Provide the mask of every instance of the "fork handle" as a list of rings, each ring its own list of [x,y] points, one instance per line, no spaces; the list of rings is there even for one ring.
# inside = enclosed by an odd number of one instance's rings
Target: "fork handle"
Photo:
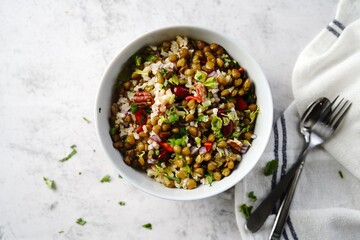
[[[296,187],[302,171],[305,161],[306,160],[303,160],[300,165],[296,172],[294,177],[288,189],[288,191],[278,211],[272,230],[269,239],[272,240],[279,240],[281,236],[283,230],[288,216],[290,207],[295,191]]]
[[[303,162],[307,154],[311,147],[307,144],[300,155],[298,159],[282,178],[272,191],[269,194],[261,203],[250,216],[247,221],[245,227],[248,231],[254,232],[258,231],[263,225],[267,218],[270,214],[275,205],[278,200],[288,188],[290,183],[297,171],[299,167]]]

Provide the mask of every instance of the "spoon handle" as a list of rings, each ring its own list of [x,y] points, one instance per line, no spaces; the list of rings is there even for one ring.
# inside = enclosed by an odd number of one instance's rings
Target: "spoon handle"
[[[248,231],[254,232],[258,231],[262,226],[271,212],[277,201],[283,194],[288,188],[289,184],[293,178],[299,167],[302,163],[309,149],[308,144],[303,150],[298,159],[282,178],[272,191],[270,193],[261,203],[250,216],[247,221],[245,227]]]

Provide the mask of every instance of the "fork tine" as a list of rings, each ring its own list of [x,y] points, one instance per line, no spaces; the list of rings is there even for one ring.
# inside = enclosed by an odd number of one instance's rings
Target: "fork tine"
[[[339,95],[337,95],[333,101],[323,110],[322,115],[319,120],[325,123],[329,122],[331,118],[332,112],[333,114],[332,107],[335,103],[339,97]]]
[[[351,107],[352,103],[347,100],[344,103],[332,118],[329,123],[332,127],[335,130],[339,125],[343,119],[350,107]],[[339,104],[335,107],[334,112],[339,107],[341,103],[344,99],[342,99]]]

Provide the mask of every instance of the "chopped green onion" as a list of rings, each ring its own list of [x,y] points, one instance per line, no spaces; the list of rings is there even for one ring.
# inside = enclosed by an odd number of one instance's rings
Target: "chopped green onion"
[[[148,75],[148,72],[140,70],[141,69],[135,69],[135,73],[142,75]]]
[[[120,201],[118,204],[121,206],[125,206],[127,204],[123,201]]]
[[[167,178],[173,180],[177,182],[181,181],[180,180],[179,178],[167,175],[163,175]]]
[[[106,182],[110,182],[111,178],[109,175],[107,175],[103,177],[100,181],[102,183]]]
[[[239,208],[239,210],[243,215],[245,219],[248,219],[250,217],[251,213],[253,207],[251,206],[247,206],[246,204],[242,204]]]
[[[88,123],[92,123],[85,117],[83,117],[83,119],[86,123],[90,124]]]
[[[207,78],[206,81],[203,82],[204,86],[208,87],[209,88],[217,88],[218,86],[218,84],[215,78],[216,77],[209,77],[211,78]]]
[[[206,179],[208,182],[210,186],[212,186],[213,178],[212,174],[210,173],[206,173],[208,174],[205,174]]]
[[[279,160],[276,159],[268,161],[264,168],[264,172],[263,170],[265,176],[267,176],[271,175],[277,170],[278,166],[278,161]]]
[[[202,122],[208,122],[209,120],[209,116],[204,114],[201,114],[203,115],[199,115],[197,118],[197,121]]]
[[[64,162],[68,160],[74,155],[77,153],[76,149],[76,145],[73,145],[69,147],[73,150],[72,151],[69,155],[64,158],[58,161],[63,162]]]
[[[142,60],[141,56],[137,55],[135,57],[135,64],[136,66],[140,66],[141,64],[141,60]]]
[[[147,62],[152,62],[158,57],[155,55],[148,55],[146,61]]]
[[[170,81],[168,82],[174,85],[178,85],[179,84],[179,80],[176,76],[172,76],[168,81]]]
[[[207,73],[203,71],[199,70],[197,70],[195,74],[194,78],[199,81],[205,80],[207,76]]]
[[[82,225],[82,226],[86,224],[87,222],[81,218],[78,218],[76,222],[77,224]]]
[[[223,122],[221,118],[217,116],[214,116],[211,122],[211,128],[215,135],[215,136],[219,136],[221,133],[221,129],[223,125]]]
[[[56,187],[54,180],[51,180],[45,177],[43,177],[43,179],[48,187],[51,189],[55,189]]]

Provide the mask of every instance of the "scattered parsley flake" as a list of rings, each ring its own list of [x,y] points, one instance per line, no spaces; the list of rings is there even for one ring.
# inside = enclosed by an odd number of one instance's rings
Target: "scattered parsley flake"
[[[83,117],[83,119],[86,123],[90,124],[92,122],[90,121],[85,117]]]
[[[101,113],[101,107],[98,109],[99,113]]]
[[[239,208],[239,210],[243,215],[245,219],[248,219],[250,217],[253,206],[247,206],[246,204],[242,204]]]
[[[65,232],[64,231],[62,230],[57,233],[61,234]]]
[[[127,204],[123,201],[120,201],[118,204],[121,206],[125,206]]]
[[[123,177],[119,174],[118,173],[118,178],[122,179]]]
[[[211,187],[213,182],[213,177],[211,173],[206,173],[208,174],[205,174],[206,179],[208,182]]]
[[[276,159],[268,161],[264,168],[264,174],[265,176],[269,176],[273,174],[276,171],[278,167],[278,160]]]
[[[141,56],[137,55],[135,57],[135,64],[136,66],[140,66],[141,64],[141,60],[142,60]]]
[[[81,218],[78,218],[76,222],[77,224],[82,225],[82,226],[86,224],[87,222]]]
[[[257,197],[255,196],[253,191],[252,191],[248,193],[248,198],[253,202],[255,202],[257,199]]]
[[[152,224],[151,223],[147,223],[141,226],[145,228],[146,228],[150,230],[152,229]]]
[[[72,149],[72,152],[66,157],[58,161],[63,162],[64,162],[70,159],[71,157],[77,153],[76,149],[76,145],[73,145],[69,147]]]
[[[151,54],[147,56],[146,62],[153,62],[157,57],[158,56],[154,55]]]
[[[111,178],[110,175],[107,175],[103,177],[100,182],[102,183],[106,182],[110,182]]]
[[[55,189],[56,187],[54,180],[51,180],[45,177],[43,177],[43,179],[47,186],[51,189]]]
[[[344,178],[342,171],[339,170],[338,172],[340,177],[343,178]]]

